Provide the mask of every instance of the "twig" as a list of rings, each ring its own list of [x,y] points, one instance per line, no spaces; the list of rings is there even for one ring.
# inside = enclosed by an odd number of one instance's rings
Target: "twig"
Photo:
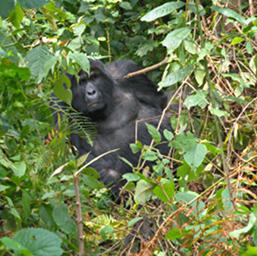
[[[119,148],[111,150],[110,150],[96,157],[81,167],[74,175],[76,175],[76,176],[86,168],[91,165],[91,164],[95,162],[101,158],[111,153],[115,152],[119,150]]]
[[[84,238],[82,216],[81,202],[80,198],[79,185],[79,175],[74,174],[74,184],[76,200],[76,220],[78,231],[78,235],[79,251],[78,255],[80,256],[84,256],[85,254],[84,242]]]
[[[165,57],[162,61],[158,63],[153,65],[130,73],[123,77],[126,79],[136,76],[143,74],[144,74],[158,68],[163,65],[167,64],[169,61],[169,57]]]

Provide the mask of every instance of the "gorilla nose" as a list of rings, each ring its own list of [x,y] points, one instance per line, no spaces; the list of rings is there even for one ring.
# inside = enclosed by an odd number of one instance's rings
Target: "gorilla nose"
[[[89,83],[86,88],[86,97],[90,99],[93,99],[97,97],[97,91],[94,85]]]

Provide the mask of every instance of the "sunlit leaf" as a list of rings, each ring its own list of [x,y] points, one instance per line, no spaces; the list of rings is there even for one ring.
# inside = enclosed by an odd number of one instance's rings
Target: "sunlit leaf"
[[[175,30],[169,33],[162,42],[163,46],[165,46],[167,49],[169,53],[171,53],[176,49],[179,47],[183,40],[187,38],[191,31],[190,28],[186,27],[184,27]]]
[[[150,22],[159,18],[165,16],[178,9],[184,6],[184,3],[180,1],[176,1],[178,2],[172,2],[166,3],[162,5],[155,8],[142,17],[141,20],[144,21]]]

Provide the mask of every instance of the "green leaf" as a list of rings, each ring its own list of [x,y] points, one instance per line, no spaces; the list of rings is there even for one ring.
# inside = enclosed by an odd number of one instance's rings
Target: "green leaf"
[[[228,213],[234,212],[233,211],[233,202],[232,204],[230,194],[228,189],[227,188],[223,190],[221,195],[222,197],[222,202],[224,210]]]
[[[85,184],[87,186],[92,189],[99,189],[103,188],[103,184],[95,177],[89,175],[85,175],[83,181]]]
[[[177,192],[175,196],[176,200],[176,201],[180,202],[181,201],[185,203],[189,203],[193,200],[199,196],[196,192],[188,191],[186,192]]]
[[[146,123],[147,128],[148,132],[154,140],[156,143],[160,143],[161,141],[161,136],[160,132],[155,128],[157,127],[155,127],[151,124]]]
[[[192,41],[191,42],[192,38],[191,40],[184,40],[184,46],[187,52],[188,52],[192,54],[197,54],[198,51],[197,48],[196,44]]]
[[[133,154],[135,154],[139,152],[140,152],[143,147],[142,143],[140,141],[136,141],[136,143],[132,143],[130,144],[130,148]]]
[[[247,24],[247,20],[242,16],[233,10],[230,10],[232,9],[221,7],[223,8],[216,6],[212,6],[211,9],[218,12],[219,13],[221,13],[223,15],[234,19],[240,23],[245,25]]]
[[[12,166],[12,169],[15,175],[15,176],[19,177],[23,177],[21,176],[25,175],[26,169],[26,163],[23,161],[19,162],[15,162]]]
[[[9,16],[9,18],[13,25],[17,28],[19,28],[24,16],[24,13],[22,9],[19,4],[16,4],[15,8],[12,10]]]
[[[175,2],[172,2],[166,3],[162,5],[155,8],[142,17],[141,20],[142,21],[150,22],[159,18],[167,15],[184,6],[185,5],[183,2],[179,1]]]
[[[174,137],[173,133],[170,131],[166,129],[164,129],[163,134],[165,138],[167,141],[171,141]]]
[[[122,1],[119,5],[121,8],[128,11],[128,10],[132,10],[132,7],[130,3],[126,1]]]
[[[173,198],[174,194],[175,186],[173,181],[171,180],[166,179],[162,178],[161,180],[161,184],[157,186],[153,189],[153,193],[161,200],[165,203],[169,201]]]
[[[203,83],[204,79],[206,75],[206,71],[201,69],[196,69],[194,73],[195,77],[196,80],[199,86],[201,86]]]
[[[75,223],[71,218],[68,213],[68,209],[67,206],[63,203],[64,204],[57,205],[54,207],[52,215],[55,222],[61,230],[67,234],[73,234],[73,236],[76,232],[76,227]]]
[[[68,89],[70,84],[71,83],[67,84],[67,83],[63,76],[58,79],[55,85],[53,90],[56,97],[57,97],[69,105],[71,105],[72,97],[72,93],[70,89]]]
[[[134,218],[128,222],[128,227],[132,227],[133,226],[138,222],[144,218],[142,217],[137,217],[135,218]]]
[[[152,192],[152,185],[144,180],[140,180],[139,182],[138,180],[135,190],[134,199],[136,203],[140,204],[144,204],[146,202],[151,198]]]
[[[111,239],[114,233],[114,228],[112,226],[108,225],[105,226],[100,229],[100,234],[104,240]]]
[[[166,233],[165,238],[169,240],[173,240],[181,238],[183,235],[183,234],[181,230],[177,228],[172,228]]]
[[[62,255],[63,250],[61,248],[61,241],[59,237],[54,233],[44,229],[40,228],[25,228],[27,229],[22,229],[16,233],[13,239],[20,244],[25,247],[31,252],[33,256],[46,256],[44,255],[53,256],[58,256]]]
[[[4,237],[0,239],[0,240],[4,245],[7,249],[12,250],[17,253],[19,254],[17,255],[33,256],[31,252],[19,243],[16,241],[8,237]]]
[[[37,9],[44,5],[49,1],[47,0],[17,0],[20,4],[22,7],[30,9]]]
[[[221,117],[229,116],[229,113],[225,111],[221,110],[218,108],[216,108],[209,106],[209,110],[211,114],[216,116]]]
[[[1,4],[0,12],[0,16],[3,18],[7,18],[10,12],[15,6],[15,0],[2,0],[0,6]]]
[[[144,160],[149,161],[154,161],[158,159],[158,156],[156,152],[149,150],[148,150],[144,152],[143,155]]]
[[[172,141],[172,146],[177,149],[182,151],[185,152],[189,151],[196,146],[197,142],[197,138],[191,133],[189,132],[186,134],[182,133],[176,136],[175,138],[176,139]]]
[[[90,65],[89,61],[87,57],[84,53],[74,52],[70,54],[69,57],[77,63],[81,68],[83,70],[87,73],[91,72],[90,71]]]
[[[188,37],[191,31],[190,28],[186,27],[184,27],[175,30],[169,33],[162,42],[162,45],[166,47],[168,51],[168,53],[172,53],[174,50],[178,48],[183,41],[185,39]]]
[[[132,173],[125,173],[127,174],[123,174],[122,177],[128,181],[128,182],[137,181],[140,179],[140,176],[136,175],[138,174]]]
[[[238,239],[239,239],[240,235],[243,234],[244,234],[250,231],[256,224],[257,219],[254,213],[250,213],[249,220],[247,226],[246,226],[243,228],[236,230],[233,231],[229,233],[230,236],[235,238]]]
[[[51,55],[48,60],[44,63],[44,77],[47,77],[48,74],[51,69],[54,70],[54,68],[58,60],[58,57],[53,55]]]
[[[195,147],[194,147],[188,151],[184,154],[184,158],[187,163],[191,168],[195,170],[196,168],[200,166],[203,161],[205,157],[208,152],[208,151],[205,145],[201,144],[196,144]]]
[[[169,74],[168,75],[164,80],[159,83],[160,88],[168,87],[181,81],[185,79],[193,70],[193,65],[189,65],[177,71],[175,71]]]
[[[9,187],[10,189],[10,186],[2,185],[0,183],[0,192],[2,192],[8,189]]]
[[[208,102],[206,98],[207,94],[207,92],[202,90],[198,90],[194,95],[191,95],[186,98],[184,102],[184,104],[187,108],[188,109],[192,108],[190,107],[198,106],[203,109],[204,108],[207,106]]]
[[[28,66],[31,72],[32,76],[34,76],[36,79],[37,83],[41,82],[47,75],[46,72],[47,69],[46,69],[45,65],[48,65],[45,63],[48,63],[50,58],[53,56],[50,52],[46,46],[40,46],[42,45],[38,46],[29,51],[30,52],[26,55],[25,59],[28,63]]]
[[[244,38],[240,37],[234,37],[232,41],[231,40],[231,45],[236,45],[242,43],[244,40]]]

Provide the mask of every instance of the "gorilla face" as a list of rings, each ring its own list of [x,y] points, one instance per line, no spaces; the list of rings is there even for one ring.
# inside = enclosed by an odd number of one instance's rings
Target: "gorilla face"
[[[98,61],[91,61],[91,71],[90,75],[83,71],[80,72],[78,82],[74,76],[72,79],[72,92],[73,96],[72,101],[72,105],[77,111],[81,112],[87,116],[91,117],[93,120],[102,119],[107,116],[107,112],[109,112],[112,107],[112,96],[114,88],[116,85],[109,74],[106,71],[102,63]]]

